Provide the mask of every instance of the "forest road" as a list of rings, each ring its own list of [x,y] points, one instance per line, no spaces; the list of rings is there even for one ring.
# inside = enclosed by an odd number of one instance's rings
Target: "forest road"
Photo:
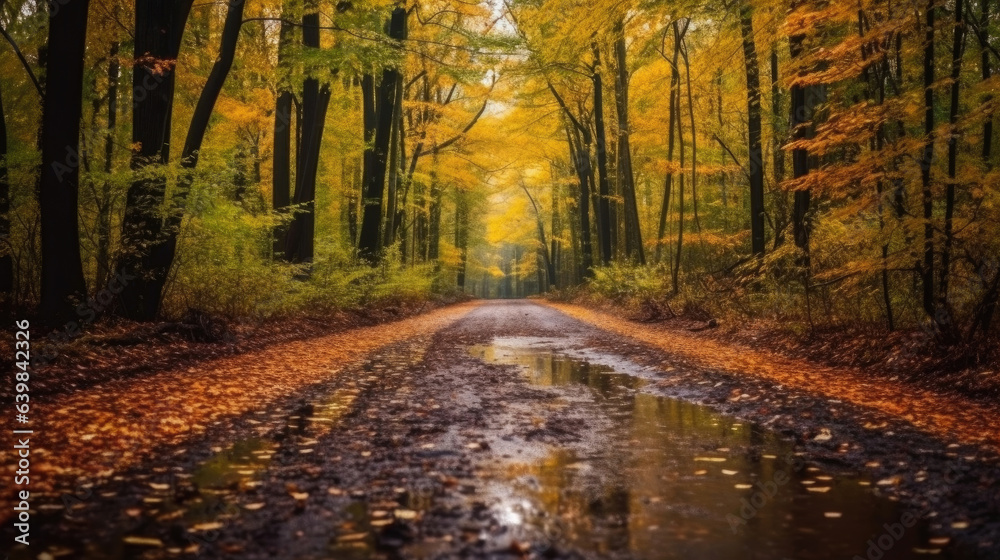
[[[284,386],[283,393],[207,423],[210,427],[157,443],[122,467],[93,473],[51,470],[53,488],[32,502],[31,545],[13,547],[10,558],[671,558],[736,559],[917,558],[933,552],[944,558],[1000,558],[1000,496],[995,452],[926,434],[899,418],[748,375],[692,365],[682,357],[597,328],[541,303],[513,301],[483,303],[388,327],[399,339],[364,349],[335,373],[319,359],[296,375],[310,383]],[[211,369],[243,368],[242,391],[253,395],[261,382],[250,366],[267,360],[253,356],[207,364],[185,381],[210,379]],[[350,339],[323,338],[296,343],[295,355],[336,357],[351,348],[324,348]],[[165,396],[184,376],[144,381]],[[66,437],[71,442],[89,435],[90,426],[79,426]],[[3,539],[12,539],[11,523],[5,523]]]

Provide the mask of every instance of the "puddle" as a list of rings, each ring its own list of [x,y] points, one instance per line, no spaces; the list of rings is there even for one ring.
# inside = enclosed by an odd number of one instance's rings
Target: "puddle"
[[[936,554],[938,558],[956,558],[946,547],[930,544],[933,534],[925,522],[911,524],[909,516],[917,513],[874,493],[870,482],[846,472],[826,472],[804,463],[794,452],[793,447],[771,431],[716,413],[705,406],[641,392],[645,379],[618,372],[626,368],[592,363],[556,352],[551,341],[523,338],[500,338],[491,345],[471,348],[469,352],[483,361],[520,366],[531,384],[560,388],[570,403],[581,398],[594,401],[608,422],[589,426],[598,431],[595,441],[576,446],[584,451],[551,447],[547,456],[502,464],[490,476],[496,515],[517,539],[519,528],[540,529],[554,542],[613,557],[728,559],[736,558],[783,559],[874,558],[889,560]]]

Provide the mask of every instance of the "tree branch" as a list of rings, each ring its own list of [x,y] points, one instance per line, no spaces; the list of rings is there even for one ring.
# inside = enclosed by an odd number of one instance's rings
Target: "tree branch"
[[[1,25],[0,27],[0,32],[10,44],[36,89],[40,97],[44,100],[45,96],[44,91],[42,87],[27,61],[23,55],[15,41],[13,39]]]

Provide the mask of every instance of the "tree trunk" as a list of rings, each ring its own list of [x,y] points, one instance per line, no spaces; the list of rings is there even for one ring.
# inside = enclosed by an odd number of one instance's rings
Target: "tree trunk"
[[[920,267],[923,293],[923,307],[928,316],[935,320],[934,297],[934,246],[932,216],[933,218],[933,199],[931,177],[934,153],[934,129],[935,125],[933,84],[935,79],[935,50],[934,41],[936,0],[928,0],[926,11],[923,63],[923,79],[925,103],[925,141],[921,162],[921,175],[924,227],[924,251],[923,262]]]
[[[692,168],[691,175],[691,186],[692,208],[696,231],[700,234],[701,229],[698,211],[698,200],[697,195],[698,173],[697,156],[698,150],[694,100],[692,89],[692,81],[691,77],[689,53],[686,40],[682,40],[682,56],[684,61],[687,86],[688,107],[691,127],[691,145],[692,151],[691,164]]]
[[[390,151],[388,167],[388,187],[386,201],[385,223],[383,230],[383,246],[389,248],[395,241],[399,190],[402,174],[400,167],[401,144],[406,141],[402,134],[403,81],[397,79],[393,109],[392,129],[390,143]]]
[[[122,227],[122,255],[119,272],[131,278],[120,294],[118,311],[121,315],[139,320],[153,320],[158,313],[160,293],[156,279],[167,273],[153,269],[153,262],[148,248],[161,241],[162,223],[160,215],[166,188],[166,173],[160,169],[145,171],[148,167],[165,165],[169,161],[170,141],[176,61],[183,31],[193,0],[151,0],[136,3],[134,47],[137,63],[133,70],[133,125],[131,168],[141,176],[128,189]]]
[[[359,224],[358,221],[359,217],[358,210],[360,199],[359,195],[361,191],[360,174],[361,176],[361,163],[356,157],[351,160],[350,177],[350,189],[347,198],[347,218],[348,232],[351,247],[357,246]]]
[[[779,79],[779,58],[777,49],[772,47],[770,57],[771,97],[772,105],[772,141],[773,163],[773,190],[776,200],[774,232],[775,237],[773,244],[775,250],[784,243],[784,231],[787,225],[787,194],[779,187],[785,178],[785,156],[782,146],[786,139],[787,132],[783,120],[787,114],[787,108],[785,107]]]
[[[96,261],[97,269],[95,290],[100,290],[104,288],[111,276],[110,247],[112,203],[111,191],[112,187],[110,176],[112,171],[115,139],[115,130],[117,123],[117,110],[118,82],[120,75],[120,69],[118,60],[119,44],[116,40],[111,46],[109,52],[107,75],[108,82],[107,119],[107,133],[105,137],[103,170],[106,176],[102,184],[101,201],[97,218],[97,242]]]
[[[752,253],[757,256],[763,255],[765,250],[764,213],[764,186],[762,145],[761,100],[759,69],[753,26],[753,9],[749,0],[744,0],[739,8],[744,59],[746,68],[749,147],[750,205],[751,221]]]
[[[603,83],[601,74],[600,55],[598,47],[595,42],[592,46],[594,61],[592,78],[593,86],[595,127],[596,131],[596,153],[598,177],[598,235],[601,251],[602,263],[606,266],[610,264],[612,259],[612,242],[611,233],[613,225],[611,219],[610,196],[610,189],[607,164],[607,146],[604,120]]]
[[[359,255],[372,265],[378,264],[380,248],[380,233],[383,217],[382,201],[384,196],[390,138],[395,110],[397,83],[400,78],[400,68],[386,68],[383,72],[382,80],[379,86],[379,96],[376,108],[377,122],[375,130],[372,172],[365,187],[362,221],[359,243]],[[405,40],[407,32],[406,25],[407,11],[400,6],[393,10],[388,27],[390,38],[400,41]]]
[[[678,184],[678,228],[676,252],[673,260],[671,273],[672,285],[672,292],[675,294],[679,293],[679,271],[682,258],[685,221],[685,203],[684,199],[686,174],[684,170],[685,162],[685,149],[683,129],[681,121],[682,104],[680,98],[680,88],[678,88],[677,95],[677,136],[679,147],[679,160],[680,172]],[[682,39],[679,34],[675,34],[675,39],[679,45]]]
[[[74,305],[85,298],[86,288],[79,245],[78,213],[79,171],[80,158],[79,143],[82,103],[85,46],[89,1],[77,0],[59,6],[50,14],[48,37],[46,93],[42,111],[42,163],[39,187],[39,201],[41,221],[42,268],[41,287],[41,314],[47,320],[57,320],[72,316]]]
[[[456,191],[455,245],[459,252],[460,260],[457,272],[457,285],[460,292],[465,292],[469,225],[468,194],[459,187]]]
[[[288,260],[297,263],[311,263],[314,255],[315,211],[315,194],[319,160],[327,110],[331,94],[329,84],[320,85],[318,78],[307,74],[303,87],[302,114],[302,138],[296,160],[296,183],[294,196],[292,203],[300,208],[289,226],[285,247],[285,255]],[[318,49],[320,45],[320,24],[318,11],[303,14],[303,46],[307,48]]]
[[[0,88],[0,242],[2,254],[0,258],[0,303],[5,309],[9,310],[13,309],[13,262],[11,252],[12,248],[10,240],[10,188],[8,176],[7,155],[8,155],[6,118],[2,100],[2,88]]]
[[[152,269],[157,273],[150,281],[150,297],[156,297],[156,312],[158,312],[164,286],[175,256],[177,240],[184,212],[185,199],[193,184],[193,170],[197,164],[200,151],[212,112],[227,78],[233,63],[243,18],[245,0],[230,0],[221,40],[219,55],[209,75],[195,108],[182,151],[180,164],[183,170],[180,175],[177,188],[172,198],[173,205],[165,221],[163,240],[154,244],[150,251]]]
[[[288,207],[291,201],[292,131],[292,102],[293,96],[288,84],[282,83],[275,100],[275,112],[272,169],[272,208],[276,211],[283,211]],[[287,49],[291,48],[292,24],[283,18],[280,27],[279,35],[278,68],[285,69],[289,66]],[[277,227],[274,231],[273,251],[275,258],[284,259],[284,243],[286,234],[285,227]],[[283,5],[282,14],[287,17],[288,13]]]
[[[362,173],[360,197],[361,211],[362,215],[364,210],[366,191],[372,180],[375,170],[375,160],[374,141],[377,124],[376,101],[375,97],[376,93],[374,76],[370,74],[364,74],[361,80],[363,129],[364,146],[362,165]],[[361,239],[359,234],[355,236],[356,242],[360,248]]]
[[[679,64],[680,44],[678,36],[683,37],[687,30],[687,25],[680,29],[676,19],[672,25],[674,32],[674,48],[671,63],[671,77],[669,95],[667,164],[669,168],[673,163],[675,144],[675,128],[679,121],[678,107],[680,80]],[[672,170],[668,169],[665,179],[664,193],[659,217],[658,238],[656,257],[658,263],[662,262],[662,249],[665,242],[667,219],[669,215],[670,201],[672,192],[674,175]]]
[[[623,197],[624,204],[625,256],[630,261],[645,265],[645,258],[640,226],[631,158],[630,139],[630,130],[628,100],[629,76],[626,57],[626,43],[624,33],[624,20],[619,20],[615,25],[617,36],[614,47],[617,67],[615,87],[618,124],[617,172],[619,188]]]
[[[593,249],[591,241],[590,203],[591,191],[590,179],[591,175],[591,165],[589,151],[579,137],[579,132],[574,131],[567,127],[567,134],[571,155],[579,180],[578,208],[579,214],[581,250],[580,277],[587,278],[593,276]]]
[[[432,170],[430,174],[429,199],[429,215],[427,231],[427,239],[426,244],[427,248],[426,261],[436,261],[439,257],[440,234],[441,226],[442,190],[438,178],[437,167],[438,169],[438,161],[437,154],[432,155]]]
[[[810,229],[807,219],[810,203],[810,193],[808,189],[797,189],[794,194],[793,217],[793,234],[796,246],[804,253],[803,266],[809,268],[809,239]],[[790,128],[796,140],[806,139],[808,135],[805,124],[811,120],[812,109],[809,102],[809,93],[807,87],[795,83],[791,89],[791,109]],[[794,148],[792,154],[793,179],[798,179],[807,175],[809,171],[808,158],[808,151],[803,148]],[[790,50],[793,60],[801,55],[804,36],[799,35],[790,37]]]
[[[551,260],[549,269],[551,273],[550,284],[558,288],[560,284],[559,279],[559,243],[557,239],[560,235],[562,228],[559,202],[561,197],[561,185],[555,182],[552,186],[551,207],[551,221],[549,255]]]
[[[989,81],[993,73],[990,61],[990,50],[988,46],[988,34],[986,29],[990,16],[990,0],[980,0],[982,28],[977,31],[977,38],[981,48],[981,69],[983,82]],[[983,132],[981,157],[987,169],[991,169],[993,133],[993,110],[987,113],[983,128]],[[989,105],[993,99],[993,95],[987,95],[983,101]]]
[[[965,46],[965,29],[963,9],[964,0],[955,0],[955,12],[952,60],[949,117],[950,132],[948,143],[948,179],[946,187],[944,243],[941,259],[938,312],[943,322],[950,324],[948,305],[951,257],[953,242],[953,222],[955,203],[955,186],[957,171],[958,141],[958,124],[962,60]]]

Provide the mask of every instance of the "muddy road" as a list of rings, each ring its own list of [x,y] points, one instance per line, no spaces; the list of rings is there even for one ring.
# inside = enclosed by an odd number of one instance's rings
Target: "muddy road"
[[[52,489],[33,498],[30,547],[13,547],[9,558],[338,558],[598,558],[803,559],[1000,558],[1000,489],[995,451],[926,434],[901,419],[757,377],[689,365],[684,359],[575,320],[549,307],[529,302],[496,302],[465,308],[459,318],[368,352],[351,365],[237,415],[220,419],[199,435],[160,443],[130,466],[83,475],[52,475]],[[251,392],[255,380],[249,373],[244,382]],[[3,532],[11,543],[10,520]]]

